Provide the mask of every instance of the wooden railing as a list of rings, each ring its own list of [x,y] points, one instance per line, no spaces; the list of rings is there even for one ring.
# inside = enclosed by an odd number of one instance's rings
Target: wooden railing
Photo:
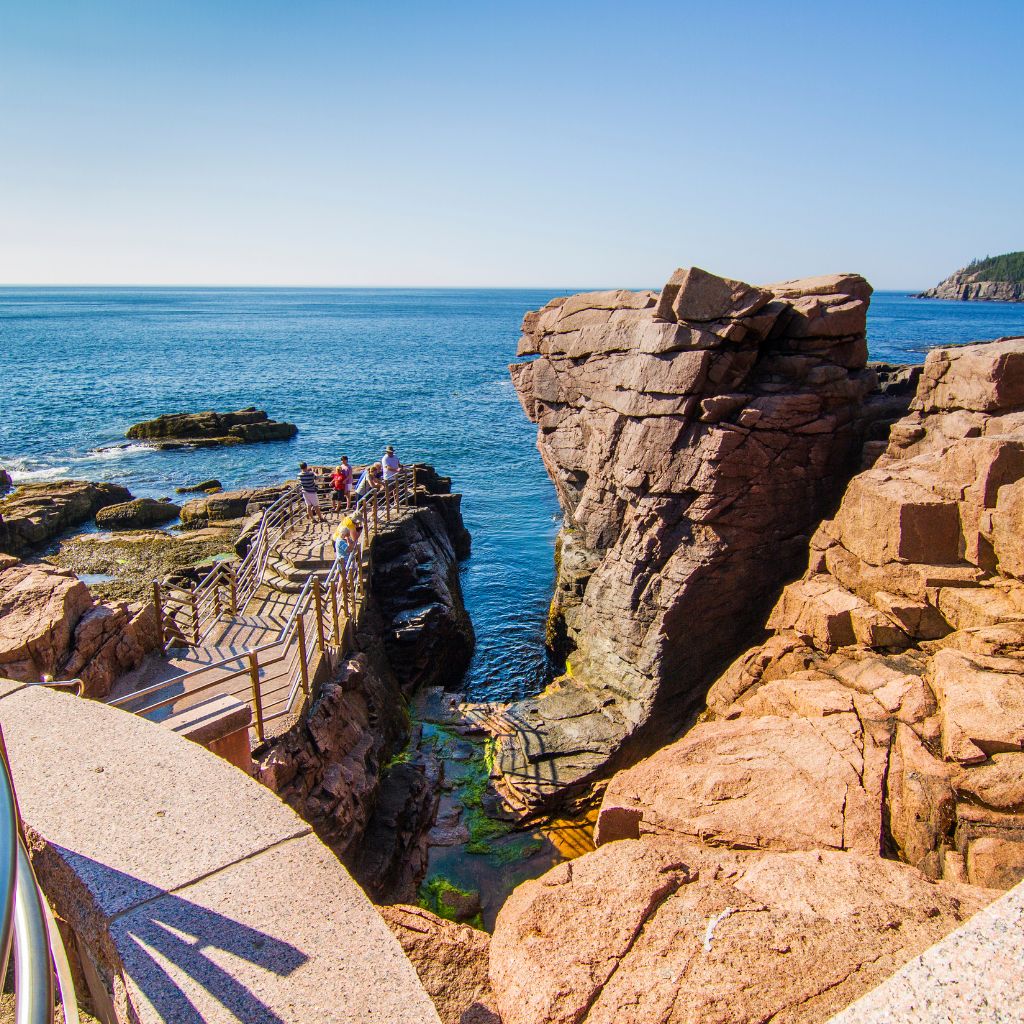
[[[148,718],[182,700],[214,690],[237,697],[251,705],[256,735],[263,742],[267,724],[293,713],[300,693],[305,700],[313,694],[332,655],[344,654],[352,645],[354,627],[366,595],[368,548],[382,521],[389,522],[394,512],[415,502],[415,467],[401,470],[397,480],[384,489],[374,489],[360,497],[348,514],[362,526],[358,546],[335,559],[326,577],[310,572],[279,634],[219,660],[108,702]],[[296,520],[291,499],[296,498],[303,516],[301,495],[287,494],[265,510],[256,538],[236,572],[217,577],[211,572],[190,594],[186,606],[195,624],[191,642],[198,646],[220,622],[229,626],[231,619],[242,612],[264,578],[268,557]],[[173,615],[156,604],[165,636],[176,636]],[[227,589],[227,602],[218,593],[218,587]],[[157,588],[155,597],[167,599]]]

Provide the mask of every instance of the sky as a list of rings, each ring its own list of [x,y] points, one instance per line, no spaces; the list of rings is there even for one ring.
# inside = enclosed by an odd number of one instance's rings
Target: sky
[[[694,265],[755,283],[830,272],[860,271],[878,288],[918,288],[933,284],[974,257],[1024,249],[1022,54],[1024,1],[992,0],[976,11],[960,2],[688,2],[352,2],[0,0],[0,284],[147,284],[357,286],[659,287],[677,266]]]

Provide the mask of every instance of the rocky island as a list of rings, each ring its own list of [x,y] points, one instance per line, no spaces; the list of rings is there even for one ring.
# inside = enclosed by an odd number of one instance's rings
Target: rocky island
[[[296,424],[271,420],[265,411],[248,407],[235,412],[219,413],[213,411],[167,414],[132,425],[125,434],[128,439],[148,442],[151,447],[166,449],[185,447],[213,447],[291,439],[298,433]]]
[[[973,261],[938,284],[915,297],[922,298],[932,298],[969,301],[993,301],[1024,302],[1024,251],[1021,251]]]

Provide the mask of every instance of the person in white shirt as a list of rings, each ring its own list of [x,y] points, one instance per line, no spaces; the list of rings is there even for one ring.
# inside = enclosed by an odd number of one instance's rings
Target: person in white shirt
[[[385,454],[381,460],[381,465],[385,489],[385,501],[390,500],[391,496],[396,493],[398,476],[402,466],[395,453],[393,445],[387,445]]]

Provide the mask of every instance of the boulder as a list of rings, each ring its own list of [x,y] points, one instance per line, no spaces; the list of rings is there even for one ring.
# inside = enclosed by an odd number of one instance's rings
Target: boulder
[[[179,506],[169,501],[160,501],[150,498],[142,498],[107,506],[97,512],[95,518],[97,526],[106,530],[142,529],[163,524],[177,519],[181,511]]]
[[[0,501],[0,551],[21,556],[45,544],[66,530],[91,520],[99,510],[109,505],[127,502],[133,498],[126,488],[114,484],[72,480],[25,484],[18,487],[14,493]]]
[[[406,955],[412,962],[420,979],[434,1003],[443,1024],[502,1024],[493,1007],[493,1000],[488,973],[489,935],[472,927],[443,919],[421,908],[405,905],[377,907],[379,912],[398,939]]]
[[[565,676],[547,692],[507,709],[515,732],[500,739],[498,757],[504,795],[512,808],[528,814],[574,796],[585,797],[607,772],[635,760],[675,734],[697,708],[716,673],[762,623],[781,583],[800,573],[808,537],[860,465],[864,440],[884,438],[888,422],[907,411],[910,388],[897,386],[872,400],[879,374],[866,368],[865,316],[872,287],[858,275],[834,275],[758,287],[687,267],[676,272],[657,297],[647,292],[607,292],[560,298],[524,318],[520,354],[536,357],[510,369],[525,412],[538,425],[537,442],[566,518],[557,549],[558,569],[547,634],[555,659],[565,662]],[[863,636],[875,643],[903,643],[902,625],[882,611],[835,592],[839,605],[819,620],[836,645]]]
[[[1024,491],[1024,392],[1017,383],[1024,338],[930,352],[910,414],[894,426],[892,440],[875,466],[852,480],[833,519],[824,522],[812,539],[805,576],[785,589],[766,622],[773,635],[735,661],[711,688],[704,720],[679,742],[611,781],[597,832],[610,837],[679,830],[690,835],[723,835],[722,843],[743,843],[745,824],[756,838],[768,835],[776,849],[801,849],[793,827],[770,832],[771,807],[808,803],[803,762],[764,737],[766,714],[785,720],[776,730],[788,737],[812,727],[836,752],[851,742],[877,765],[861,779],[868,817],[857,832],[934,878],[962,878],[986,886],[1009,886],[1024,878],[1024,794],[1018,773],[1024,770],[1024,590],[1017,576],[1021,495]],[[730,769],[774,760],[778,791],[760,794],[751,808],[740,812],[747,789],[718,806],[712,800],[721,766],[719,730],[736,729],[726,749]],[[835,800],[835,786],[826,770],[820,777],[820,804],[786,821],[812,824]],[[757,793],[764,775],[754,772],[743,783]],[[885,785],[876,781],[881,764]]]
[[[176,487],[175,492],[179,494],[202,492],[216,492],[222,490],[222,483],[218,480],[213,478],[195,484]]]
[[[220,492],[186,502],[180,509],[181,526],[186,529],[200,529],[212,523],[232,522],[243,518],[259,510],[279,497],[289,485],[284,485],[261,488],[251,488]]]
[[[266,412],[250,407],[234,412],[218,413],[213,411],[167,414],[131,426],[125,435],[130,439],[148,441],[154,448],[209,447],[290,439],[299,431],[295,424],[270,420]]]
[[[0,495],[5,493],[13,487],[13,481],[9,473],[0,466]]]
[[[992,891],[948,882],[932,883],[912,868],[873,856],[840,852],[745,853],[694,846],[672,839],[613,842],[518,887],[498,916],[490,951],[490,978],[497,1010],[505,1024],[678,1024],[697,1020],[745,1024],[773,1019],[807,1024],[823,1022],[964,921],[997,895]]]
[[[145,656],[159,647],[155,612],[152,605],[138,605],[95,603],[86,585],[73,576],[44,564],[28,565],[17,563],[0,568],[0,676],[34,683],[45,677],[82,679],[84,696],[105,697],[118,677],[141,663]]]

